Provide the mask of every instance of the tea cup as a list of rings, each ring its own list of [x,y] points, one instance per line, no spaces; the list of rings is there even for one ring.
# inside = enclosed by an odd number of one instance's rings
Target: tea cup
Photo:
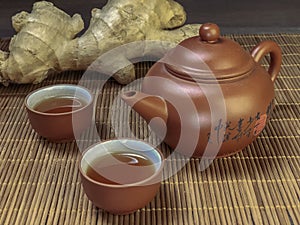
[[[39,135],[53,142],[63,142],[70,141],[78,137],[86,129],[90,126],[92,120],[93,110],[93,96],[89,90],[81,86],[68,84],[62,84],[58,85],[53,85],[40,88],[28,94],[25,99],[25,106],[31,126]]]
[[[97,207],[114,214],[122,215],[131,213],[147,205],[155,196],[160,188],[164,163],[164,157],[161,151],[143,141],[130,139],[116,139],[95,144],[91,146],[83,153],[79,162],[79,169],[83,188],[89,200]],[[95,177],[95,172],[97,173]]]

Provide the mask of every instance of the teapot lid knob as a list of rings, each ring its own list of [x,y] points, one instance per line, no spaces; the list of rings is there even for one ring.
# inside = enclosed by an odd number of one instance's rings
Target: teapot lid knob
[[[203,41],[210,43],[216,43],[218,40],[220,36],[220,31],[219,26],[213,23],[206,23],[200,26],[199,32],[200,40]]]

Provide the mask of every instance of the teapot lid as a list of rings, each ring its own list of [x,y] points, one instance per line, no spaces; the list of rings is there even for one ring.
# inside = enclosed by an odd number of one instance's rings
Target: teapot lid
[[[219,28],[216,24],[206,23],[201,26],[199,32],[199,36],[194,36],[183,41],[173,49],[166,54],[163,60],[165,63],[167,70],[174,75],[184,79],[193,80],[220,80],[233,78],[251,71],[254,67],[255,62],[249,53],[244,50],[239,44],[227,38],[221,37]]]

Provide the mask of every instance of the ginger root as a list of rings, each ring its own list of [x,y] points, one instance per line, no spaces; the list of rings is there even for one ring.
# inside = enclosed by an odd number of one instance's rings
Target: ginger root
[[[148,40],[159,41],[165,41],[172,44],[166,45],[156,46],[156,53],[162,54],[186,38],[197,35],[200,24],[184,25],[186,18],[186,14],[182,6],[173,0],[108,0],[107,4],[101,9],[92,9],[92,16],[89,27],[81,37],[75,37],[84,27],[81,16],[78,13],[71,17],[61,10],[55,7],[52,3],[44,1],[34,3],[32,13],[20,12],[12,18],[13,26],[17,33],[11,40],[9,48],[9,53],[0,51],[0,83],[6,84],[11,82],[18,83],[38,83],[44,80],[51,71],[84,70],[101,55],[119,46],[136,41],[144,41]],[[135,79],[134,68],[131,63],[130,65],[118,71],[112,76],[120,83],[125,85]],[[150,46],[143,46],[143,56],[152,55],[154,49]],[[130,60],[132,56],[124,54],[124,56],[118,55],[116,61]]]

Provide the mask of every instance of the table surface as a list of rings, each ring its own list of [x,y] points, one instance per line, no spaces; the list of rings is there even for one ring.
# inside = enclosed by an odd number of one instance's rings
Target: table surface
[[[175,157],[170,163],[170,170],[179,170],[175,175],[164,180],[157,196],[145,207],[130,215],[116,216],[94,207],[84,194],[77,167],[80,151],[76,142],[54,144],[40,137],[31,129],[23,103],[25,96],[31,91],[46,85],[64,83],[77,84],[85,71],[68,71],[51,77],[39,84],[33,85],[22,85],[12,84],[7,87],[0,86],[0,224],[97,224],[102,225],[117,224],[121,225],[132,224],[150,225],[173,224],[214,224],[289,224],[293,225],[300,224],[300,117],[300,34],[257,34],[255,35],[227,35],[242,45],[245,49],[249,50],[262,40],[271,39],[279,44],[283,53],[283,64],[279,75],[275,83],[275,107],[268,125],[255,141],[240,152],[230,157],[217,159],[204,171],[199,171],[200,159],[187,159],[182,156]],[[113,80],[108,80],[97,99],[95,124],[102,140],[113,138],[116,134],[110,119],[113,111],[118,113],[125,104],[120,101],[114,101],[123,87]],[[138,139],[148,137],[149,131],[143,119],[133,112],[127,121]],[[152,64],[148,62],[136,63],[136,71],[138,78],[142,78]],[[87,131],[81,140],[86,143],[94,142]],[[162,142],[159,147],[166,155],[172,150]],[[8,49],[8,41],[0,40],[0,48]],[[122,131],[119,135],[126,137],[128,133]],[[120,119],[130,115],[119,114]],[[141,83],[136,83],[133,88],[137,88]],[[150,142],[156,141],[150,138]]]

